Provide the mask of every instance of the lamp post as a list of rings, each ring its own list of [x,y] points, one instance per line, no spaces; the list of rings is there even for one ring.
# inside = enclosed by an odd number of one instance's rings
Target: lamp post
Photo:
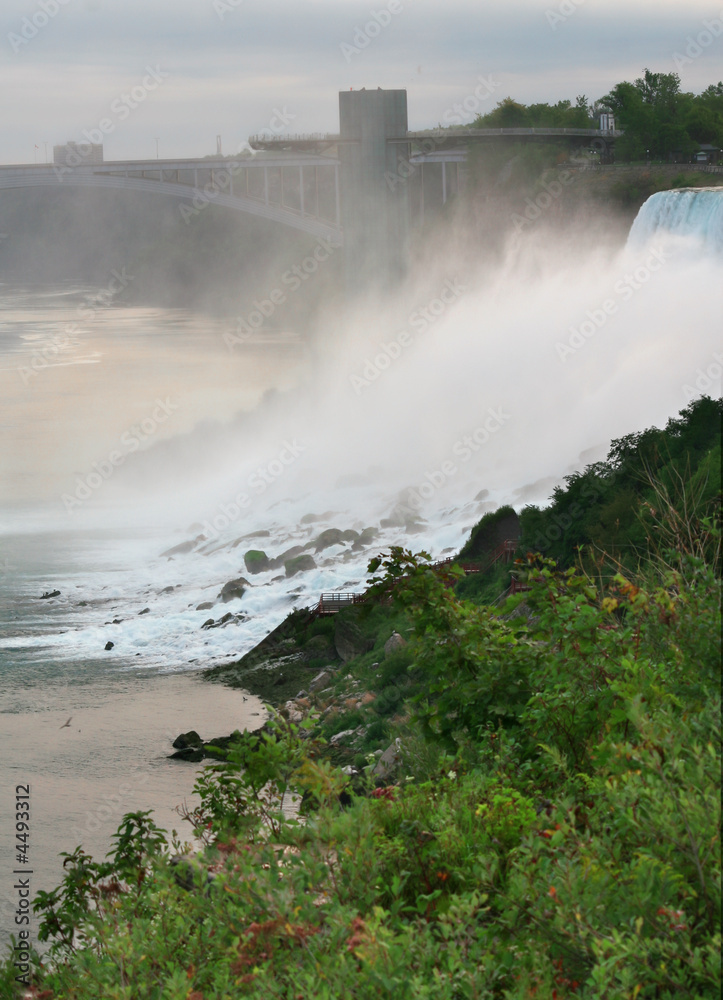
[[[155,138],[156,148],[156,158],[159,159],[159,138]]]

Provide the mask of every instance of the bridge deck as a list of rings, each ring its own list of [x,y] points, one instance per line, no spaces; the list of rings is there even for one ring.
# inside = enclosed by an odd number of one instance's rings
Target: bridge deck
[[[286,224],[339,246],[343,243],[340,202],[339,161],[331,157],[309,154],[258,153],[252,152],[234,158],[216,157],[185,159],[170,159],[111,161],[95,164],[80,162],[76,164],[27,164],[0,166],[0,189],[58,186],[100,187],[167,194],[190,201],[194,207],[186,211],[193,214],[210,203]]]
[[[431,140],[438,144],[462,139],[469,140],[479,140],[499,138],[582,138],[614,140],[625,133],[621,130],[584,129],[557,127],[541,128],[490,128],[486,129],[458,128],[436,129],[409,131],[403,135],[389,137],[386,141],[390,143],[418,143]],[[357,143],[356,139],[343,139],[337,134],[312,133],[271,136],[253,135],[249,137],[249,145],[259,150],[283,149],[288,151],[317,149]]]

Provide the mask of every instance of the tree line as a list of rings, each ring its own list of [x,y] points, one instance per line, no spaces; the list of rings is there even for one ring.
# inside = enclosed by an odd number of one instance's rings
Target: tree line
[[[691,156],[704,144],[710,144],[720,150],[723,145],[723,81],[710,85],[699,94],[683,92],[679,74],[653,72],[646,68],[642,76],[633,82],[625,81],[616,84],[608,94],[591,103],[585,95],[578,95],[573,103],[569,100],[562,100],[554,104],[540,103],[525,105],[509,97],[504,98],[489,114],[478,116],[473,123],[474,128],[514,128],[527,127],[598,128],[600,113],[612,113],[617,127],[626,133],[616,142],[616,158],[625,161],[650,159],[665,160]]]

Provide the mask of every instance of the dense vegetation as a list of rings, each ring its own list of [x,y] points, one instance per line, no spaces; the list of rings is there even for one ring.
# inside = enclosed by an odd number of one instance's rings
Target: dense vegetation
[[[78,848],[66,857],[63,885],[35,899],[49,953],[32,957],[32,995],[39,1000],[219,1000],[238,997],[333,998],[605,998],[609,1000],[719,996],[720,969],[720,532],[712,482],[719,404],[703,399],[666,427],[614,441],[609,461],[570,478],[547,511],[523,511],[522,531],[542,532],[566,513],[572,521],[552,543],[560,562],[532,553],[514,567],[532,588],[498,607],[460,597],[462,570],[433,568],[426,557],[397,548],[373,560],[369,602],[301,629],[297,612],[292,637],[278,640],[286,661],[301,642],[326,657],[331,638],[345,636],[346,663],[326,689],[299,701],[309,709],[301,727],[279,716],[262,734],[241,735],[225,761],[211,763],[197,778],[202,804],[187,815],[204,848],[192,857],[176,842],[176,858],[145,812],[124,817],[111,858],[99,863]],[[508,510],[473,533],[469,546],[476,552],[498,539],[493,528],[510,519]],[[0,991],[5,999],[23,995],[10,960],[0,967]],[[301,820],[281,808],[291,791],[304,796]],[[573,545],[593,543],[592,572]],[[361,773],[347,774],[334,760],[354,761]],[[381,759],[370,748],[394,741]],[[388,643],[392,628],[409,637]]]
[[[678,73],[656,73],[645,69],[642,77],[631,83],[626,81],[616,84],[608,94],[591,104],[585,95],[578,96],[574,105],[567,99],[554,104],[540,103],[525,106],[508,97],[498,103],[495,109],[475,120],[474,126],[480,128],[560,127],[569,128],[598,128],[600,112],[612,112],[616,119],[616,127],[624,130],[625,134],[616,144],[616,160],[624,161],[654,159],[666,159],[675,154],[685,157],[692,155],[701,144],[710,144],[720,149],[723,145],[723,82],[711,85],[698,95],[682,91]]]
[[[565,478],[565,486],[554,490],[550,505],[543,510],[527,506],[520,515],[522,551],[540,551],[565,566],[571,565],[584,546],[586,564],[590,570],[602,556],[608,565],[611,558],[627,569],[635,570],[657,550],[692,543],[690,524],[702,524],[714,513],[721,489],[721,401],[703,397],[690,404],[675,418],[670,419],[665,429],[653,428],[612,441],[607,459]],[[663,519],[660,503],[664,501],[666,513]]]

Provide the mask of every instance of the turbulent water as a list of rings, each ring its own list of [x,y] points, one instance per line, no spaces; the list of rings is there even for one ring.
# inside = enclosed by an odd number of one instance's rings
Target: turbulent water
[[[67,848],[117,788],[127,764],[160,777],[151,794],[168,798],[179,779],[164,759],[172,730],[254,725],[249,702],[223,697],[224,719],[213,715],[214,688],[204,701],[190,672],[240,656],[283,619],[291,608],[314,604],[322,592],[363,590],[369,556],[394,543],[440,556],[455,550],[481,515],[502,503],[544,502],[563,475],[605,455],[610,438],[665,421],[700,393],[720,394],[720,318],[723,313],[723,267],[719,253],[722,192],[716,190],[657,194],[643,206],[626,247],[612,254],[579,237],[574,254],[542,224],[493,271],[447,255],[432,272],[409,282],[395,297],[361,302],[345,316],[322,315],[312,341],[278,331],[240,338],[233,324],[184,311],[117,308],[90,289],[0,287],[0,471],[0,698],[3,788],[27,779],[38,788],[40,824],[36,851],[47,878],[56,849]],[[248,549],[263,550],[272,560],[299,549],[313,557],[314,568],[289,577],[281,561],[253,576],[244,563]],[[222,602],[222,585],[241,576],[249,581],[243,598]],[[11,827],[0,828],[0,862],[10,859]],[[346,535],[326,546],[318,536],[333,527]],[[91,836],[107,846],[111,819]],[[229,612],[234,616],[223,628],[201,627]]]

